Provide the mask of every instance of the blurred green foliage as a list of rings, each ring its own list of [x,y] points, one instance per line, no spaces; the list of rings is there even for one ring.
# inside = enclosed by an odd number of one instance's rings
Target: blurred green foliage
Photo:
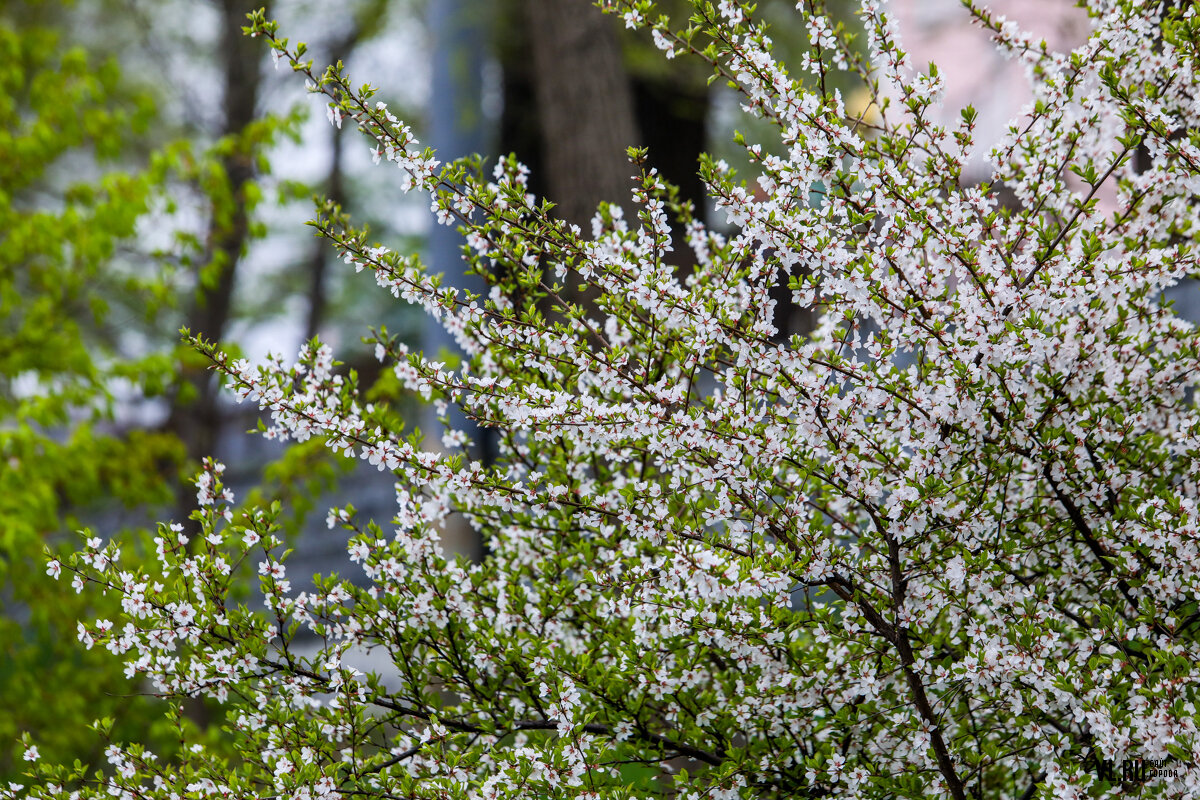
[[[22,780],[20,735],[32,734],[46,759],[102,765],[106,741],[142,741],[169,758],[181,740],[180,727],[207,729],[187,735],[222,752],[220,715],[200,706],[166,709],[149,686],[127,679],[122,663],[102,648],[87,650],[77,639],[77,621],[117,617],[117,599],[79,595],[46,574],[47,553],[77,549],[76,531],[89,527],[139,544],[121,557],[125,566],[154,555],[146,527],[156,520],[186,516],[190,490],[179,486],[195,468],[194,456],[167,424],[143,413],[150,404],[187,418],[210,363],[179,339],[191,309],[207,307],[224,270],[268,231],[260,212],[276,201],[267,155],[283,136],[298,140],[303,106],[281,116],[261,112],[239,129],[218,133],[159,112],[173,89],[167,76],[125,75],[111,54],[133,38],[128,20],[113,18],[113,40],[98,48],[103,33],[89,29],[87,47],[70,44],[72,21],[111,14],[105,1],[41,0],[0,7],[0,784]],[[340,466],[317,439],[268,464],[247,503],[287,497],[293,512],[284,529],[296,535],[318,496],[336,482]],[[287,305],[278,297],[265,303],[248,280],[229,304],[237,319],[269,319]],[[243,223],[247,229],[233,252],[219,244]],[[284,182],[293,194],[311,196],[313,187]],[[88,725],[101,717],[111,721],[100,735]],[[236,342],[222,342],[224,351],[238,354]]]
[[[162,728],[163,710],[128,679],[106,651],[84,650],[74,635],[77,619],[111,614],[105,599],[81,598],[46,576],[44,548],[66,545],[64,534],[83,524],[82,515],[169,502],[171,495],[165,476],[174,475],[183,457],[178,442],[166,434],[140,429],[118,436],[113,420],[114,384],[159,392],[170,380],[172,361],[159,355],[120,360],[110,336],[113,315],[135,313],[151,319],[170,297],[158,275],[109,270],[122,242],[131,238],[160,195],[177,152],[165,151],[136,173],[104,170],[123,154],[130,132],[144,131],[155,113],[151,98],[124,92],[115,63],[95,63],[80,49],[63,47],[54,29],[19,25],[0,15],[0,610],[0,780],[16,779],[20,770],[14,741],[22,731],[34,731],[54,758],[95,760],[104,743],[80,724],[105,715],[115,720],[114,735],[150,735],[168,749],[178,735]],[[80,173],[94,176],[84,184],[73,181]]]

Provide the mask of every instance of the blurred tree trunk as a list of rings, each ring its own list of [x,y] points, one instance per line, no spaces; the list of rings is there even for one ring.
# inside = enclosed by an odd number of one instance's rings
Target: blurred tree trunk
[[[256,0],[220,0],[221,27],[217,55],[224,85],[222,126],[216,135],[233,143],[218,159],[225,186],[211,193],[206,246],[201,271],[215,269],[216,280],[200,281],[186,323],[193,335],[216,341],[226,336],[232,310],[237,273],[251,232],[246,187],[256,176],[254,144],[240,136],[257,117],[263,52],[260,43],[242,34],[247,14],[260,5]],[[219,397],[221,384],[207,368],[185,365],[181,379],[187,384],[174,396],[167,426],[184,444],[189,465],[215,454],[223,423]],[[184,524],[190,536],[197,533],[188,518],[196,503],[194,487],[187,481],[179,481],[176,492],[175,520]],[[189,700],[184,709],[188,717],[203,729],[209,725],[214,715],[204,699]]]
[[[260,66],[263,54],[260,43],[242,34],[247,13],[261,5],[257,0],[220,0],[221,27],[217,57],[223,80],[223,118],[217,138],[227,138],[231,143],[218,160],[225,185],[211,195],[203,270],[215,271],[215,279],[199,284],[185,323],[192,333],[210,340],[220,340],[226,335],[232,310],[237,273],[250,235],[246,188],[256,175],[254,144],[239,137],[257,117],[261,77]],[[174,397],[167,427],[183,441],[190,463],[214,453],[222,425],[219,403],[219,384],[206,368],[184,368],[184,384]],[[186,520],[195,502],[191,486],[183,484],[177,494],[177,521]]]
[[[708,203],[698,169],[698,158],[707,146],[709,101],[706,71],[676,60],[665,67],[657,54],[646,60],[654,69],[631,69],[624,56],[620,31],[614,20],[599,13],[587,0],[518,0],[520,24],[510,25],[501,34],[500,50],[504,73],[504,112],[501,124],[501,152],[515,151],[531,169],[531,190],[557,204],[557,216],[585,228],[601,201],[615,202],[629,210],[634,167],[627,161],[626,150],[631,144],[649,148],[648,163],[679,188],[681,199],[691,200],[700,219],[707,217]],[[785,280],[772,288],[780,340],[811,329],[815,316],[811,309],[795,308]],[[690,269],[690,250],[680,245],[671,255],[672,262],[683,271]]]
[[[318,239],[312,244],[308,265],[309,288],[308,292],[309,310],[305,326],[304,338],[307,342],[319,334],[325,315],[327,294],[326,281],[332,250],[324,239]],[[330,169],[326,181],[324,197],[340,205],[345,206],[347,194],[342,166],[343,160],[343,129],[334,129],[331,132],[329,143],[331,159]]]
[[[319,334],[325,315],[327,295],[326,278],[334,251],[323,238],[313,242],[307,268],[309,283],[309,311],[305,327],[304,340],[308,341]],[[367,14],[355,19],[353,26],[344,34],[328,44],[328,54],[326,60],[330,63],[346,60],[364,38],[372,33],[368,26],[380,25],[384,8],[384,3],[373,3]],[[328,141],[330,150],[330,166],[325,185],[325,197],[341,206],[347,203],[347,189],[343,167],[344,145],[344,132],[347,128],[331,128]]]
[[[531,54],[547,195],[557,206],[558,216],[585,228],[602,200],[628,206],[633,168],[627,160],[626,148],[640,144],[631,82],[622,62],[620,44],[612,19],[601,15],[588,0],[524,0],[523,8]]]

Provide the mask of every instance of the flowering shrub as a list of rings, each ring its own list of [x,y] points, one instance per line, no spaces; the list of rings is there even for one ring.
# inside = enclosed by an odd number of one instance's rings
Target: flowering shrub
[[[1200,796],[1197,739],[1200,421],[1193,398],[1200,339],[1162,300],[1162,291],[1198,270],[1193,244],[1200,191],[1200,15],[1126,0],[1092,0],[1092,38],[1072,54],[1054,54],[980,8],[976,16],[1035,77],[1036,102],[991,154],[993,181],[969,187],[960,178],[975,137],[971,108],[953,130],[929,121],[942,84],[935,69],[915,73],[877,1],[862,3],[862,50],[811,1],[799,6],[813,46],[794,77],[772,59],[770,41],[740,1],[698,2],[687,25],[661,18],[645,0],[604,2],[673,55],[699,54],[743,93],[746,111],[776,123],[778,142],[747,145],[759,171],[750,187],[710,159],[700,169],[731,235],[708,230],[634,149],[636,215],[602,207],[588,233],[564,224],[526,190],[526,170],[509,157],[487,173],[477,159],[441,165],[405,125],[335,68],[318,75],[260,13],[250,28],[326,97],[332,122],[352,121],[370,137],[375,158],[399,165],[404,187],[427,194],[440,221],[466,231],[465,257],[493,286],[486,298],[444,286],[414,259],[373,244],[330,206],[314,222],[353,267],[441,320],[467,354],[461,365],[432,362],[379,331],[375,350],[405,385],[445,411],[452,403],[499,436],[500,461],[486,466],[465,455],[466,432],[447,431],[441,453],[402,433],[386,407],[369,404],[326,346],[312,342],[295,363],[234,361],[210,342],[196,341],[239,397],[270,413],[269,437],[314,438],[396,475],[396,518],[384,524],[339,507],[328,514],[363,576],[318,578],[312,591],[294,591],[276,530],[280,507],[238,509],[211,461],[198,481],[198,538],[163,525],[154,573],[123,572],[116,545],[90,538],[76,559],[50,568],[122,596],[124,616],[80,625],[84,645],[109,648],[171,699],[203,694],[224,702],[240,759],[228,763],[199,746],[169,765],[136,743],[112,742],[101,773],[35,763],[26,796],[135,797],[952,797],[1117,796],[1133,762],[1157,765],[1137,773],[1157,796]],[[820,312],[816,329],[781,342],[768,290],[784,279],[795,303]],[[859,74],[880,109],[872,121],[848,118],[840,94],[822,90],[832,69]],[[440,548],[438,528],[460,515],[485,537],[487,558],[471,564]],[[258,571],[265,613],[228,596],[235,575]],[[691,272],[681,277],[664,258],[675,247],[691,249]],[[385,653],[393,669],[364,675],[362,657]],[[597,298],[585,307],[562,298],[579,283]],[[301,630],[317,642],[315,654],[296,645]]]

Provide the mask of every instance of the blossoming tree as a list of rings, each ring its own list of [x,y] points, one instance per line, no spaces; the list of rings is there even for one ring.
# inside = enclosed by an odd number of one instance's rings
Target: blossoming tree
[[[249,28],[325,96],[333,123],[354,122],[407,189],[427,194],[440,222],[465,230],[464,258],[492,284],[489,296],[470,296],[426,273],[417,259],[376,244],[328,205],[313,223],[355,269],[441,320],[467,354],[459,365],[433,362],[378,330],[375,351],[406,385],[444,411],[453,403],[498,434],[502,457],[493,465],[470,460],[464,432],[446,431],[440,451],[403,432],[391,411],[367,402],[325,345],[311,343],[294,363],[233,361],[213,342],[195,341],[238,396],[270,413],[269,436],[323,440],[396,476],[396,518],[361,520],[352,508],[333,508],[327,520],[362,576],[316,578],[314,591],[292,590],[276,530],[280,507],[238,508],[211,461],[197,482],[201,539],[189,542],[177,523],[161,527],[157,572],[124,572],[113,545],[90,538],[76,559],[49,568],[123,597],[123,618],[80,623],[83,644],[110,648],[166,697],[212,696],[224,703],[240,759],[224,762],[200,746],[168,764],[136,743],[113,741],[101,772],[42,764],[27,740],[33,787],[10,795],[151,798],[204,797],[1116,797],[1123,772],[1089,766],[1154,762],[1142,777],[1157,796],[1200,796],[1197,737],[1200,423],[1193,397],[1200,338],[1162,299],[1162,291],[1197,271],[1194,243],[1200,187],[1200,13],[1132,0],[1091,0],[1092,38],[1071,54],[1054,53],[980,7],[975,16],[1034,76],[1036,100],[992,154],[993,182],[966,187],[959,172],[974,139],[972,109],[953,130],[928,121],[941,87],[936,69],[914,70],[877,1],[863,2],[861,47],[811,0],[798,5],[813,46],[793,75],[772,58],[770,40],[741,1],[695,2],[691,20],[664,19],[647,0],[603,2],[670,54],[701,56],[742,93],[746,111],[774,122],[778,140],[746,144],[759,170],[750,186],[710,159],[699,168],[732,233],[716,234],[631,150],[640,181],[628,218],[617,206],[601,207],[588,232],[564,224],[525,189],[526,171],[512,159],[439,163],[405,125],[336,67],[319,74],[260,13]],[[768,290],[781,279],[821,320],[810,334],[780,341]],[[486,538],[487,558],[470,564],[439,547],[438,527],[459,514]],[[874,94],[877,116],[849,119],[838,92],[824,89],[833,70],[855,72]],[[236,574],[258,570],[266,612],[227,596]],[[366,675],[355,666],[368,650],[388,655],[392,670]],[[672,248],[690,248],[692,270],[680,276],[663,259]],[[578,283],[597,299],[584,308],[561,298]],[[295,646],[302,629],[318,642],[316,654]]]

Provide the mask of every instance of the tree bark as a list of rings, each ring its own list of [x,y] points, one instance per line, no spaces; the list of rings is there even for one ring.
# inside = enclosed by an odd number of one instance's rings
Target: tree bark
[[[639,144],[633,92],[622,61],[620,46],[612,20],[601,15],[587,0],[524,0],[524,11],[536,74],[535,95],[539,118],[547,195],[557,206],[558,217],[586,228],[599,203],[606,201],[628,206],[634,168],[627,161],[626,148]]]
[[[249,217],[245,194],[246,185],[256,176],[253,146],[240,142],[221,157],[220,162],[227,184],[228,200],[213,199],[206,240],[205,262],[219,264],[219,274],[214,286],[197,288],[192,307],[186,316],[186,324],[193,334],[209,340],[219,340],[226,334],[231,315],[237,272],[249,235]],[[256,119],[261,78],[261,45],[242,33],[246,14],[258,5],[247,0],[220,0],[221,30],[218,55],[223,75],[223,121],[217,137],[236,136]],[[194,462],[213,453],[222,424],[218,400],[219,386],[207,369],[186,370],[181,380],[192,387],[193,399],[186,403],[177,391],[166,426],[184,442],[189,461]],[[181,485],[177,500],[179,521],[186,520],[193,504],[192,489]]]

